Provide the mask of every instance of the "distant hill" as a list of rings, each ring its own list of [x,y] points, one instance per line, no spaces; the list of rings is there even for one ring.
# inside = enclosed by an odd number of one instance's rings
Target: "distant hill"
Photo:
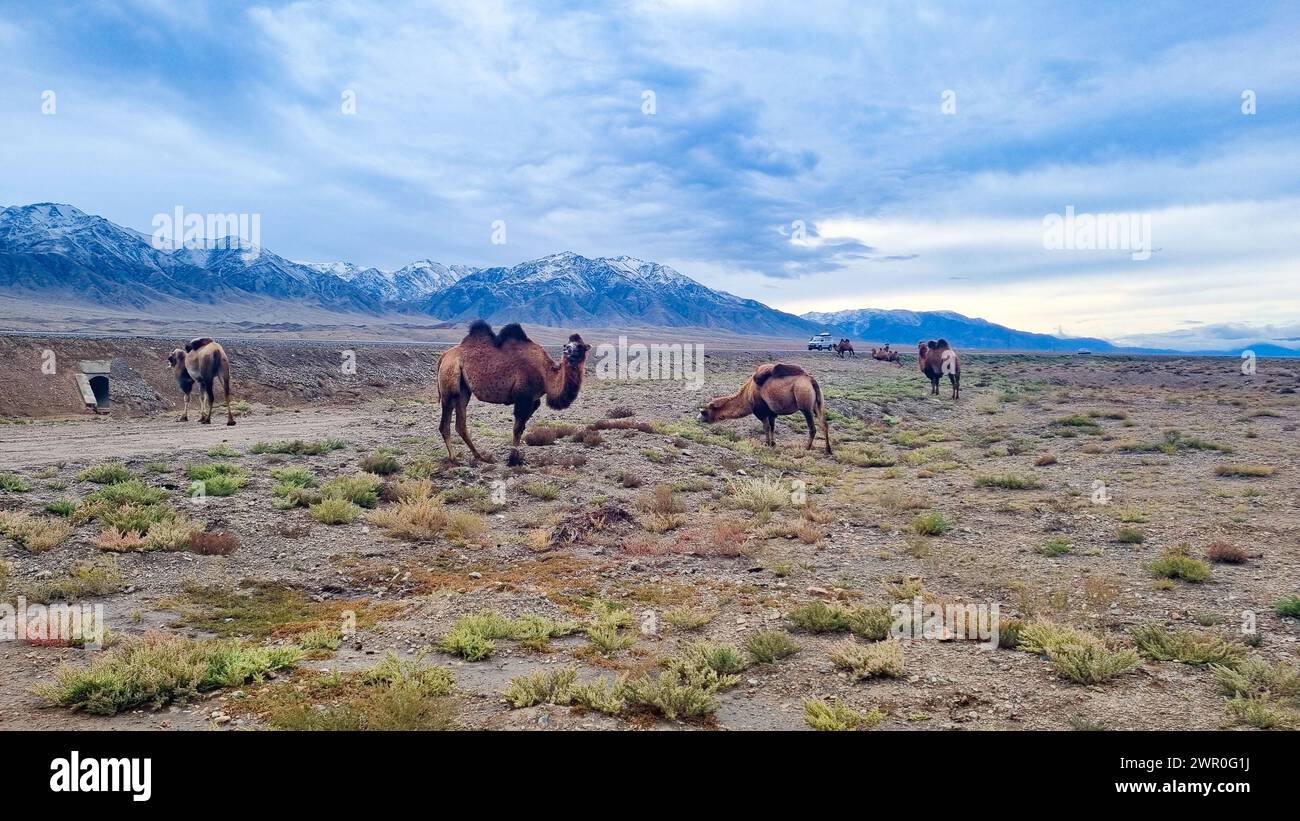
[[[825,313],[812,312],[801,315],[808,321],[839,329],[853,339],[879,343],[890,342],[892,347],[902,350],[914,348],[918,341],[944,338],[957,348],[975,349],[1074,352],[1083,347],[1094,353],[1115,352],[1121,350],[1105,340],[1092,338],[1065,338],[1044,334],[1019,331],[978,318],[972,318],[950,311],[921,312],[864,308]]]
[[[1017,330],[950,311],[918,312],[867,308],[796,316],[704,285],[667,266],[627,256],[591,259],[568,251],[506,267],[478,268],[421,260],[389,272],[344,261],[311,263],[290,261],[264,248],[251,249],[218,240],[213,247],[185,248],[155,247],[149,236],[65,204],[41,203],[0,209],[0,295],[35,304],[123,309],[158,317],[185,315],[198,306],[206,306],[204,315],[242,321],[282,321],[309,314],[319,320],[363,326],[377,316],[417,314],[456,324],[481,317],[493,323],[520,322],[564,328],[700,328],[735,334],[783,337],[799,342],[822,330],[867,343],[890,343],[899,350],[911,349],[918,340],[945,338],[958,348],[1072,353],[1083,347],[1095,353],[1176,353],[1166,349],[1118,347],[1104,339],[1059,337]],[[1259,356],[1300,356],[1299,352],[1272,343],[1247,346]],[[1197,355],[1239,355],[1237,351],[1195,351]]]
[[[522,319],[542,325],[594,327],[644,326],[717,328],[737,333],[804,336],[820,329],[815,324],[756,302],[711,289],[666,266],[625,256],[589,259],[567,251],[510,267],[482,269],[462,278],[453,285],[416,304],[420,312],[451,320],[466,320],[480,317],[497,323]]]

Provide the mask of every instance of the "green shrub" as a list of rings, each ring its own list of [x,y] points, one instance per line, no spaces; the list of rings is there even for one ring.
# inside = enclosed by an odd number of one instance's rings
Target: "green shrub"
[[[330,525],[349,524],[355,521],[361,513],[361,508],[349,501],[337,498],[327,498],[310,505],[309,510],[310,515],[319,522]]]
[[[951,529],[951,524],[940,511],[932,511],[916,516],[911,523],[912,528],[918,535],[933,536],[943,535]]]
[[[799,648],[789,634],[780,630],[771,630],[752,633],[745,638],[745,648],[757,663],[773,663],[796,653]]]
[[[384,476],[395,474],[401,471],[401,465],[396,457],[388,453],[378,452],[364,457],[360,463],[361,470],[368,473]]]
[[[830,702],[815,698],[804,700],[805,721],[812,729],[822,731],[850,731],[863,727],[870,728],[882,723],[886,717],[876,707],[865,715],[844,705],[837,699]]]
[[[1279,616],[1300,619],[1300,596],[1289,596],[1278,601],[1274,606],[1274,612]]]
[[[1246,654],[1243,646],[1226,642],[1213,635],[1184,630],[1171,633],[1162,626],[1151,624],[1136,628],[1131,634],[1134,642],[1145,656],[1158,661],[1176,661],[1192,665],[1218,664],[1223,666],[1234,667],[1244,660]]]
[[[374,508],[378,505],[381,482],[378,478],[372,475],[361,474],[354,476],[337,477],[326,482],[321,487],[321,493],[325,500],[345,500],[364,508]]]
[[[21,477],[12,473],[0,473],[0,491],[9,492],[27,492],[31,490],[31,485]]]
[[[331,438],[317,441],[292,440],[288,441],[283,440],[267,443],[260,442],[252,445],[251,452],[257,454],[275,454],[316,456],[346,447],[346,443],[341,440]]]
[[[261,681],[271,672],[295,666],[301,658],[300,650],[287,647],[256,647],[226,640],[199,640],[149,633],[143,638],[131,640],[108,651],[84,667],[61,666],[56,673],[55,683],[37,686],[36,693],[51,703],[100,715],[109,715],[139,707],[158,709],[170,703],[183,703],[203,691]]]
[[[1182,579],[1189,582],[1198,583],[1207,581],[1211,576],[1211,570],[1208,564],[1189,556],[1182,550],[1176,548],[1167,551],[1158,559],[1152,562],[1148,567],[1149,571],[1158,577],[1173,579]]]
[[[904,659],[901,644],[896,641],[884,641],[864,645],[850,638],[842,641],[832,647],[828,654],[833,664],[838,668],[848,670],[855,681],[876,677],[886,677],[893,678],[901,676],[904,670]]]
[[[528,676],[514,677],[502,695],[513,708],[523,708],[545,703],[560,705],[567,705],[573,702],[573,686],[576,681],[578,670],[573,665],[549,671],[539,670]]]
[[[1068,540],[1058,538],[1047,541],[1044,545],[1037,549],[1037,552],[1047,556],[1055,557],[1070,552],[1071,546]]]

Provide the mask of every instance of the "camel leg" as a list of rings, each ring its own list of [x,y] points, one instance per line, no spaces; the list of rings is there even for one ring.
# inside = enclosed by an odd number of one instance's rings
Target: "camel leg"
[[[959,377],[955,374],[951,374],[949,375],[952,388],[952,399],[957,400],[959,397]]]
[[[210,424],[211,420],[211,412],[214,401],[214,395],[213,384],[210,382],[206,382],[201,385],[202,392],[201,397],[201,424]]]
[[[806,450],[811,450],[816,437],[816,429],[814,416],[810,410],[802,410],[808,429],[808,440]]]
[[[455,407],[456,417],[456,430],[469,449],[476,460],[487,462],[491,461],[480,454],[470,438],[467,426],[467,408],[469,397],[461,393],[456,399]]]
[[[227,409],[228,419],[227,426],[234,426],[236,423],[233,414],[231,399],[229,373],[227,372],[223,377],[223,390]]]
[[[515,420],[513,432],[513,445],[518,447],[527,422],[540,406],[541,400],[540,398],[531,400],[521,399],[514,404],[514,416]]]
[[[774,430],[776,417],[774,415],[766,418],[765,421],[765,426],[768,446],[775,448],[776,446]]]
[[[188,412],[191,396],[191,392],[187,390],[184,394],[184,407],[182,415],[179,419],[179,421],[188,421]]]
[[[450,441],[451,423],[453,409],[458,399],[453,395],[448,397],[444,397],[442,401],[442,412],[439,426],[439,430],[447,449],[449,462],[455,464],[456,462]]]

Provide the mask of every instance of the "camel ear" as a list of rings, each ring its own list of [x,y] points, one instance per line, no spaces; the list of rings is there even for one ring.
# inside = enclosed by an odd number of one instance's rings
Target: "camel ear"
[[[573,333],[569,338],[569,342],[583,343],[581,336],[577,333]]]

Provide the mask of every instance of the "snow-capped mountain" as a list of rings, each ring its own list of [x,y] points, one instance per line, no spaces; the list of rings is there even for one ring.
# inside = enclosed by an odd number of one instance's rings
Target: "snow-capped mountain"
[[[828,312],[810,312],[802,315],[803,319],[826,326],[824,330],[839,329],[853,339],[871,343],[889,342],[897,350],[913,349],[918,341],[945,338],[956,346],[968,348],[1073,352],[1082,347],[1095,352],[1113,351],[1117,348],[1105,340],[1090,338],[1066,338],[1043,334],[1019,331],[978,318],[971,318],[952,311],[916,311],[863,308]]]
[[[348,282],[369,294],[379,301],[389,303],[402,303],[416,301],[453,285],[463,277],[478,270],[468,266],[457,265],[447,266],[427,259],[414,262],[395,271],[386,271],[375,268],[363,268],[347,262],[309,263],[298,263],[320,273],[330,275]]]
[[[156,248],[148,236],[63,204],[44,203],[0,209],[0,287],[45,298],[53,297],[76,304],[140,308],[182,301],[216,304],[266,298],[297,301],[331,310],[373,312],[380,306],[375,298],[335,277],[325,277],[263,249],[252,249],[237,242],[216,241],[211,248]]]
[[[812,324],[758,302],[711,289],[666,266],[625,256],[591,259],[567,251],[509,267],[487,268],[465,276],[455,284],[415,304],[420,312],[450,320],[482,318],[492,322],[527,321],[543,325],[591,327],[647,326],[716,328],[743,333],[775,335],[806,335]]]

